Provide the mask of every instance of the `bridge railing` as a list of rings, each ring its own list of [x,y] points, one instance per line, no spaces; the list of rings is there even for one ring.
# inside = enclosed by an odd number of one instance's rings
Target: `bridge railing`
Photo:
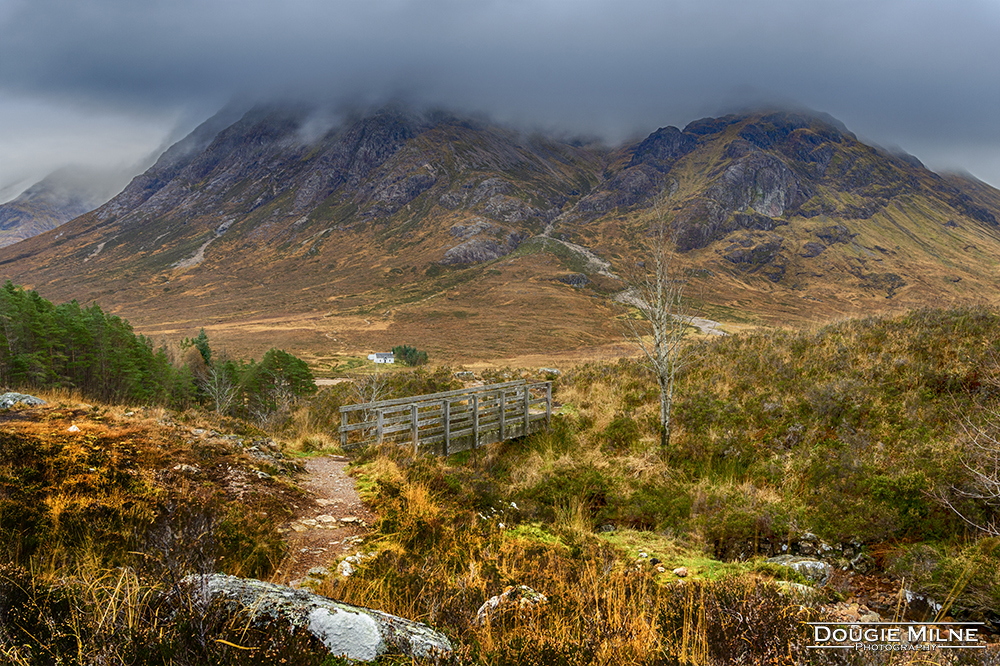
[[[340,439],[343,450],[388,441],[413,446],[415,452],[425,450],[445,455],[536,432],[550,426],[552,407],[552,382],[529,382],[522,380],[466,389],[341,407]]]

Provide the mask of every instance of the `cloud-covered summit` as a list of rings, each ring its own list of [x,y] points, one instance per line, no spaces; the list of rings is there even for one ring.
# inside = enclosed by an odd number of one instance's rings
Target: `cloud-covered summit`
[[[148,122],[160,128],[159,141],[183,118],[204,117],[237,94],[255,99],[304,97],[337,105],[375,105],[389,98],[489,114],[498,119],[537,128],[601,134],[611,142],[760,100],[792,102],[834,114],[863,136],[886,145],[897,144],[935,167],[962,167],[1000,185],[1000,131],[994,120],[1000,112],[1000,39],[1000,4],[986,0],[950,3],[915,0],[803,2],[799,0],[734,1],[570,0],[385,0],[378,2],[299,0],[179,0],[138,3],[121,0],[0,0],[0,97],[40,100],[76,114],[116,113],[123,128]],[[0,146],[9,132],[44,135],[45,129],[28,118],[0,128]]]

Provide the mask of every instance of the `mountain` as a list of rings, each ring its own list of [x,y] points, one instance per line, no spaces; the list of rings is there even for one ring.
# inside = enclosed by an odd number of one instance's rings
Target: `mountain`
[[[936,175],[911,157],[864,144],[828,115],[782,111],[736,114],[658,130],[644,139],[615,149],[520,132],[445,112],[416,113],[398,106],[336,120],[306,106],[270,105],[254,108],[237,119],[220,113],[170,149],[107,204],[49,232],[0,251],[0,276],[34,287],[49,299],[97,300],[147,333],[189,336],[201,326],[239,352],[257,353],[278,342],[322,365],[405,342],[430,351],[433,359],[463,362],[533,354],[540,365],[555,352],[618,343],[622,338],[609,297],[622,287],[613,275],[642,260],[640,240],[650,232],[658,192],[670,192],[665,207],[691,287],[706,314],[731,325],[804,322],[932,303],[994,299],[1000,242],[1000,192],[968,177]]]
[[[665,183],[671,191],[670,210],[678,246],[690,266],[706,278],[698,281],[720,314],[746,311],[769,312],[772,319],[810,319],[945,302],[995,298],[1000,206],[999,191],[969,177],[942,177],[928,170],[912,156],[893,154],[858,141],[845,127],[828,116],[781,112],[730,116],[693,122],[683,129],[665,128],[622,152],[598,190],[584,200],[561,226],[584,245],[603,244],[604,253],[628,255],[627,246],[606,239],[626,238],[619,229],[634,227],[635,217],[610,215],[610,211],[635,210]]]
[[[0,205],[0,248],[54,228],[74,218],[93,210],[113,197],[128,182],[128,177],[117,171],[80,167],[63,167],[30,187],[13,200]]]

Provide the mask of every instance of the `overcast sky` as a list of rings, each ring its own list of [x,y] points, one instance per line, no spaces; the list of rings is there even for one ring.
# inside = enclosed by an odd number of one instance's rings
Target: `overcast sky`
[[[138,163],[237,95],[250,98],[315,97],[333,104],[374,104],[392,97],[480,113],[531,128],[597,134],[612,142],[749,104],[776,103],[800,105],[832,114],[863,139],[906,150],[936,169],[963,169],[1000,188],[1000,0],[57,0],[0,0],[0,200],[66,162],[113,165]]]

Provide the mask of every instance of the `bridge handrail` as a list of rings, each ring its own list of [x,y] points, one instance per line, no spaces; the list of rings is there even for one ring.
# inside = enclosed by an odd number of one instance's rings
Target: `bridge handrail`
[[[471,434],[473,447],[479,446],[481,440],[488,443],[536,431],[535,424],[542,420],[544,428],[549,426],[552,410],[552,382],[519,380],[489,385],[340,407],[341,421],[339,431],[342,448],[348,448],[348,434],[353,432],[374,433],[374,439],[362,434],[363,441],[354,443],[352,447],[372,442],[382,443],[385,437],[409,432],[415,452],[420,444],[443,443],[443,453],[455,452],[449,445],[457,438]],[[361,422],[349,423],[349,414],[363,412]],[[532,408],[544,404],[544,412],[532,412]],[[542,397],[536,397],[538,391],[543,391]],[[457,402],[459,406],[456,411],[453,407]]]
[[[408,405],[413,403],[438,401],[442,399],[469,394],[486,392],[499,389],[519,387],[529,384],[526,379],[484,386],[467,388],[444,392],[401,398],[351,405],[340,406],[340,413],[344,413],[361,410],[367,410],[399,405]]]

